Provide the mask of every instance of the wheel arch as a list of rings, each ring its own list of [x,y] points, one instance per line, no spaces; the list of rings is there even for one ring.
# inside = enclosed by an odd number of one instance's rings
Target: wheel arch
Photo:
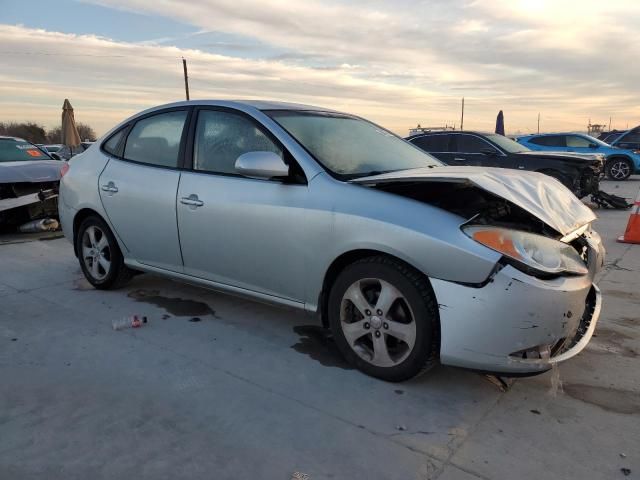
[[[615,160],[625,160],[629,162],[633,165],[634,165],[633,159],[628,155],[619,153],[615,153],[610,155],[606,158],[606,162],[608,163]]]
[[[81,208],[75,215],[73,219],[73,231],[72,235],[74,252],[77,258],[78,255],[76,238],[78,229],[83,221],[90,216],[94,215],[100,218],[106,222],[106,219],[95,210],[91,208]]]
[[[363,248],[351,250],[344,252],[334,259],[326,271],[323,279],[321,291],[318,300],[318,311],[323,327],[328,328],[329,324],[327,313],[329,291],[333,283],[341,271],[349,265],[364,258],[379,256],[383,256],[394,260],[403,264],[419,273],[429,285],[431,285],[428,276],[405,260],[387,252],[380,250]]]

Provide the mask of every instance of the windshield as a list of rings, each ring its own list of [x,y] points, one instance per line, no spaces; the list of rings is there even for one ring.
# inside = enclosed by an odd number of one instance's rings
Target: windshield
[[[489,134],[485,136],[491,141],[499,146],[500,148],[509,153],[518,153],[527,151],[531,150],[529,148],[507,137],[497,134]]]
[[[35,145],[20,139],[10,138],[0,138],[0,162],[28,161],[39,160],[50,160],[51,158]]]
[[[286,130],[320,163],[334,174],[344,179],[353,178],[406,169],[441,166],[438,160],[383,128],[359,118],[336,113],[301,111],[270,111],[266,113]]]

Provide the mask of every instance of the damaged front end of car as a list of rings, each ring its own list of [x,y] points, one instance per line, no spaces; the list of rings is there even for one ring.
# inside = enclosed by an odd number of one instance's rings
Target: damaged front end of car
[[[35,162],[23,165],[18,162],[9,165],[5,163],[0,170],[0,231],[11,231],[20,226],[36,220],[51,218],[55,219],[58,215],[58,201],[60,173],[60,162],[52,161],[50,162]]]
[[[604,263],[604,250],[600,237],[590,226],[596,215],[569,191],[547,176],[530,172],[513,172],[500,169],[482,169],[448,167],[397,172],[356,180],[361,184],[432,205],[461,217],[461,233],[501,255],[492,272],[484,281],[467,283],[434,278],[430,280],[440,306],[441,338],[441,363],[509,375],[523,375],[545,372],[555,363],[566,360],[580,352],[590,340],[600,314],[601,294],[592,281]]]

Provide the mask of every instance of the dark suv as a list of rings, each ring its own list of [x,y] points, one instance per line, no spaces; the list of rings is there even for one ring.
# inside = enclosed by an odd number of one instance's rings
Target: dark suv
[[[598,191],[600,177],[603,171],[604,155],[583,155],[572,153],[564,153],[532,151],[526,147],[502,135],[465,131],[457,132],[431,132],[421,133],[407,137],[408,141],[449,165],[466,165],[496,167],[541,172],[556,178],[580,198]]]

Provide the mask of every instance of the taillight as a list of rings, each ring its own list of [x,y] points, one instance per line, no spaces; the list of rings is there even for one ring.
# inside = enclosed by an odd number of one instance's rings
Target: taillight
[[[64,162],[60,169],[60,174],[61,178],[68,172],[69,168],[70,168],[68,163],[66,162]]]

